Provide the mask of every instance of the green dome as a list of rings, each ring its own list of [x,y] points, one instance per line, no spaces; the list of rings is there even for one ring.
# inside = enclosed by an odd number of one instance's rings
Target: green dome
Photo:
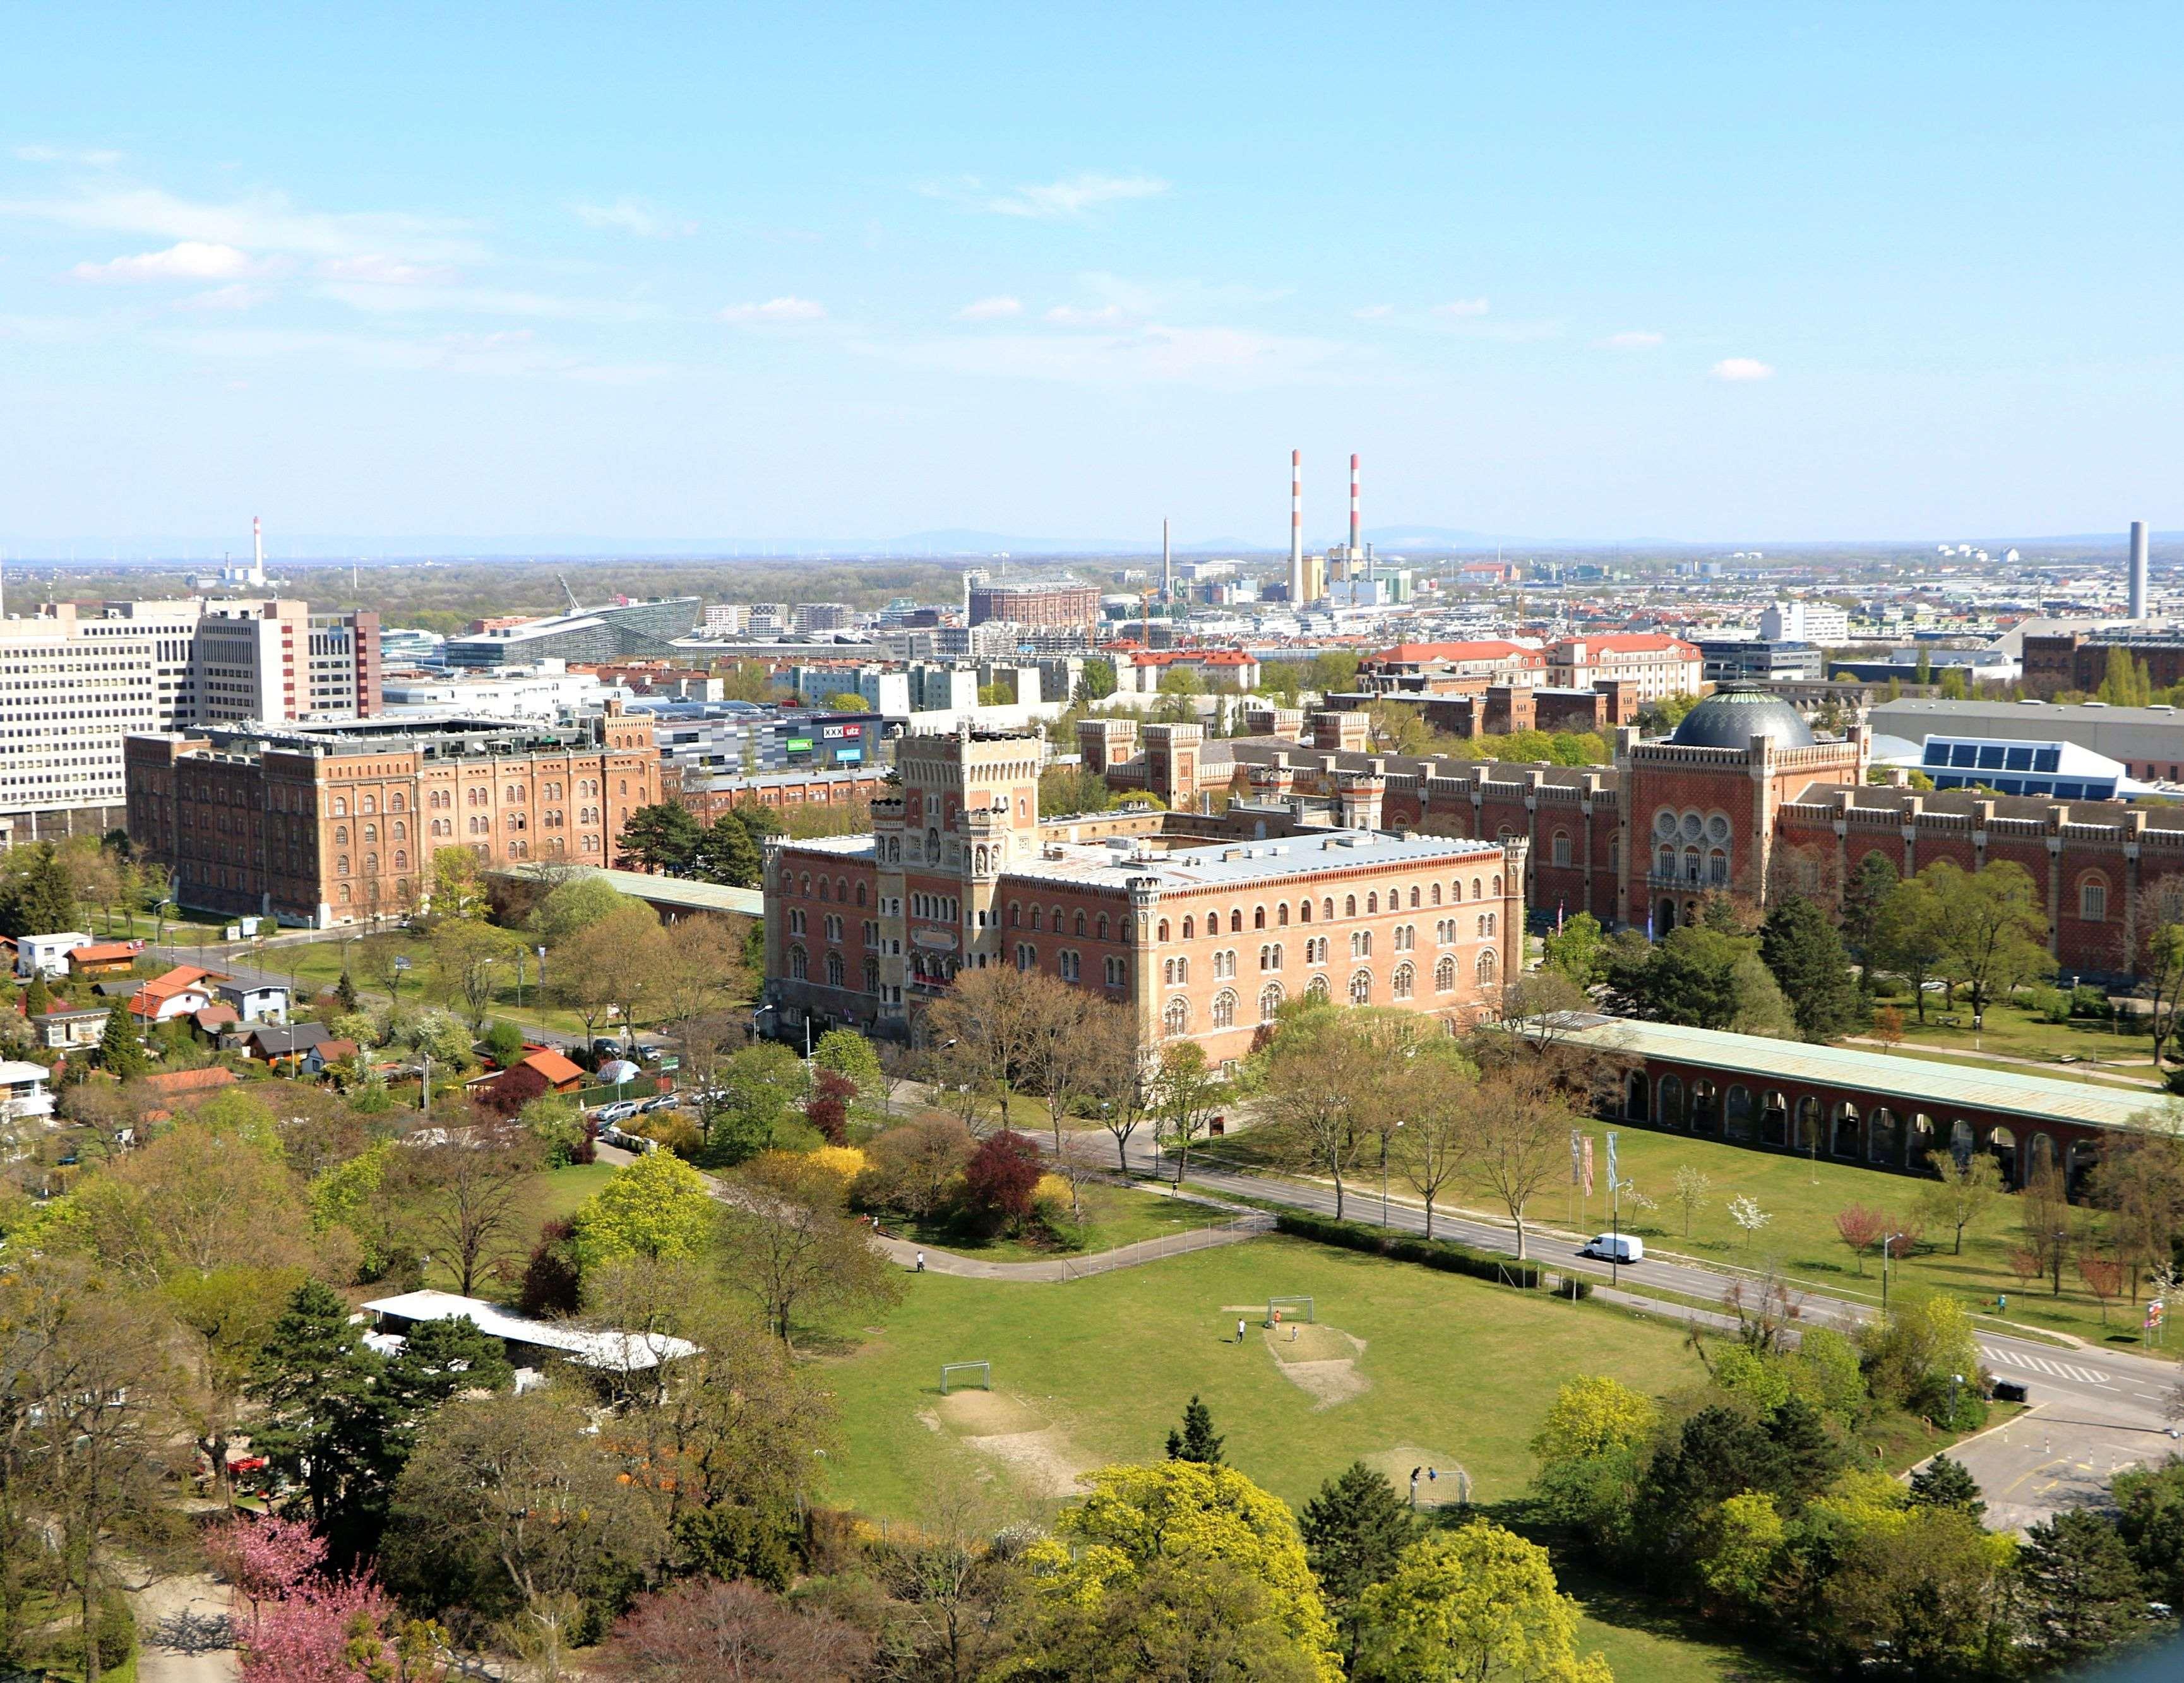
[[[1711,748],[1747,749],[1754,737],[1767,737],[1777,749],[1810,748],[1816,743],[1812,732],[1798,711],[1779,696],[1756,688],[1725,688],[1703,699],[1685,716],[1669,738],[1673,744]]]

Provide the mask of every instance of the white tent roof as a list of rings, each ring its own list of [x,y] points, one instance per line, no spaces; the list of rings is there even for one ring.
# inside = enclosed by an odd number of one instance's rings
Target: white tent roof
[[[698,1346],[687,1340],[662,1335],[589,1329],[517,1315],[487,1301],[427,1289],[366,1302],[362,1307],[373,1314],[412,1323],[467,1318],[488,1336],[556,1351],[586,1367],[624,1373],[649,1368],[662,1361],[696,1353]]]

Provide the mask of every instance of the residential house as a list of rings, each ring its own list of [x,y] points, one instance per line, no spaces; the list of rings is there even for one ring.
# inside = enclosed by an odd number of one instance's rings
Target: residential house
[[[46,1084],[51,1073],[41,1065],[21,1061],[0,1060],[0,1115],[9,1120],[43,1119],[53,1114],[54,1103]]]
[[[300,1067],[305,1053],[334,1038],[324,1025],[314,1023],[287,1024],[260,1023],[246,1026],[239,1035],[231,1037],[231,1044],[248,1056],[271,1063],[294,1059]]]
[[[207,1006],[193,1014],[192,1021],[198,1032],[217,1044],[220,1036],[240,1028],[242,1020],[234,1006],[223,1001]]]
[[[143,984],[135,992],[131,1003],[131,1014],[146,1024],[155,1024],[180,1017],[192,1016],[214,1003],[210,980],[214,973],[196,967],[181,966]]]
[[[287,987],[270,982],[246,983],[231,978],[217,982],[214,991],[220,999],[233,1008],[239,1020],[244,1023],[286,1023],[289,1018],[291,994]]]
[[[42,1047],[62,1051],[93,1047],[100,1043],[109,1008],[98,1006],[61,1006],[29,1018]]]
[[[67,955],[76,948],[92,944],[91,935],[81,932],[61,932],[57,933],[21,936],[16,943],[16,975],[24,980],[40,972],[50,978],[63,976],[67,971]]]
[[[92,943],[74,948],[65,955],[69,972],[78,976],[127,976],[144,951],[145,944],[139,939]]]

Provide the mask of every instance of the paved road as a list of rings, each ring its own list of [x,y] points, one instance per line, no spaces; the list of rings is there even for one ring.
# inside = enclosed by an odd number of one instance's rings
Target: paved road
[[[2018,1525],[2097,1496],[2116,1466],[2159,1460],[2184,1446],[2169,1435],[2168,1407],[2180,1379],[2176,1363],[2090,1346],[2070,1348],[1982,1329],[1976,1335],[1981,1357],[1993,1374],[2025,1383],[2032,1408],[2009,1433],[1975,1442],[1964,1457],[1998,1515]],[[1719,1300],[1730,1276],[1700,1265],[1652,1258],[1620,1269],[1578,1255],[1571,1236],[1528,1225],[1528,1255],[1557,1270],[1606,1281],[1614,1273],[1626,1283],[1712,1301]],[[1332,1187],[1265,1178],[1233,1169],[1194,1150],[1186,1183],[1219,1193],[1246,1195],[1331,1215],[1335,1203]],[[1510,1224],[1436,1212],[1435,1234],[1489,1251],[1513,1254],[1517,1246]],[[1805,1320],[1852,1327],[1875,1312],[1869,1307],[1804,1290],[1801,1313]],[[1347,1188],[1345,1213],[1352,1219],[1377,1222],[1383,1208],[1378,1189]],[[1174,1158],[1134,1139],[1128,1158],[1137,1172],[1174,1173]],[[1387,1224],[1397,1231],[1424,1232],[1424,1211],[1398,1198],[1387,1203]],[[1663,1307],[1642,1297],[1616,1293],[1615,1300],[1659,1311]],[[1112,1156],[1110,1137],[1102,1133],[1085,1147]],[[1711,1315],[1669,1309],[1676,1318],[1714,1321]]]

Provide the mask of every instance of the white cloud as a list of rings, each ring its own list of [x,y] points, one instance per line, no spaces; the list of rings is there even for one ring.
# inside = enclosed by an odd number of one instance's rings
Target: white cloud
[[[1224,326],[1176,327],[1150,324],[1126,332],[1058,335],[1021,332],[957,337],[898,344],[858,343],[851,348],[916,370],[976,377],[1023,379],[1099,387],[1179,385],[1235,389],[1321,383],[1348,378],[1349,348],[1329,341],[1279,336]]]
[[[157,188],[118,186],[86,191],[70,198],[0,201],[0,216],[50,221],[73,227],[237,248],[248,253],[283,252],[313,257],[344,257],[384,251],[411,262],[482,261],[483,252],[461,224],[397,213],[326,213],[298,210],[282,194],[256,194],[227,204],[189,201]]]
[[[1352,312],[1353,318],[1361,320],[1382,320],[1390,318],[1395,313],[1393,306],[1385,303],[1358,308]]]
[[[103,264],[86,262],[76,265],[70,272],[75,279],[95,282],[176,280],[196,281],[227,279],[251,273],[256,266],[247,253],[231,245],[186,240],[164,250],[115,259]]]
[[[1596,342],[1598,348],[1624,350],[1652,348],[1661,346],[1665,341],[1664,335],[1658,332],[1644,331],[1628,331],[1610,335]]]
[[[1758,359],[1747,357],[1731,357],[1714,363],[1710,371],[1713,377],[1725,382],[1740,382],[1763,381],[1772,377],[1775,371],[1773,366]]]
[[[1485,316],[1489,311],[1489,300],[1481,297],[1477,298],[1454,300],[1434,306],[1432,311],[1435,315],[1451,319],[1464,319]]]
[[[1169,182],[1151,176],[1118,176],[1087,170],[1049,183],[1021,185],[1012,192],[983,200],[983,208],[994,214],[1038,220],[1076,220],[1096,207],[1111,203],[1161,197],[1169,191]]]
[[[408,263],[380,253],[370,253],[326,259],[319,264],[317,272],[326,279],[390,286],[420,286],[443,285],[460,279],[460,271],[450,267]]]
[[[671,217],[627,196],[605,205],[580,203],[573,207],[574,214],[589,227],[619,231],[640,237],[653,238],[686,237],[697,232],[697,224],[694,221]]]
[[[1044,320],[1053,325],[1074,327],[1112,326],[1119,325],[1124,320],[1124,312],[1120,305],[1113,303],[1095,308],[1085,308],[1064,304],[1053,307],[1045,313]]]
[[[188,310],[241,311],[254,308],[270,300],[275,295],[270,289],[240,283],[234,283],[195,294],[177,303],[176,309]]]
[[[975,300],[957,312],[956,319],[969,321],[993,320],[1017,316],[1024,307],[1019,299],[1005,294]]]
[[[99,169],[109,168],[121,162],[122,153],[110,150],[74,150],[34,144],[13,148],[13,155],[19,160],[33,163],[66,164]]]
[[[780,296],[766,301],[728,306],[720,312],[721,320],[740,324],[756,324],[812,321],[824,319],[827,313],[824,306],[815,301],[792,296]]]

